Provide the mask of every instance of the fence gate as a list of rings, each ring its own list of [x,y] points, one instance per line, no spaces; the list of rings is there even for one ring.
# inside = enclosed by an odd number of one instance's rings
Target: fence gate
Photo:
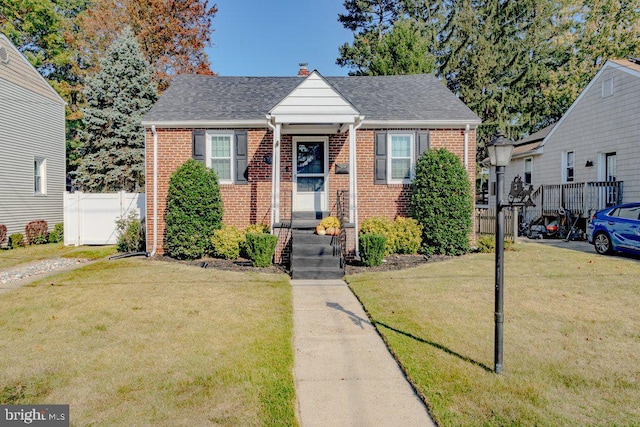
[[[485,208],[481,208],[476,210],[476,239],[483,235],[490,235],[495,236],[496,230],[496,208],[487,209]],[[518,217],[518,208],[514,207],[515,208],[503,208],[504,216],[504,232],[505,238],[514,241],[518,231],[518,225],[517,221]]]
[[[117,231],[115,222],[119,217],[128,215],[131,211],[136,212],[141,220],[145,218],[145,193],[101,193],[65,192],[64,201],[64,245],[108,245],[117,243]]]

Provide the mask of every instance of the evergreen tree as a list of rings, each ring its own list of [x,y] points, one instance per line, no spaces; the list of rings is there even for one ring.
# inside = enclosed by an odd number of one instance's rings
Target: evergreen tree
[[[144,133],[140,120],[157,99],[157,91],[152,79],[153,70],[143,57],[136,39],[130,29],[125,29],[114,43],[101,63],[101,70],[94,76],[87,79],[85,91],[87,106],[83,111],[84,117],[84,129],[80,132],[81,150],[81,159],[76,175],[76,184],[85,191],[102,192],[125,190],[131,192],[144,191]]]
[[[389,31],[384,33],[379,38],[374,32],[362,33],[355,36],[353,45],[346,44],[340,47],[341,57],[336,61],[340,65],[350,67],[350,75],[391,75],[429,73],[434,71],[435,63],[433,56],[429,53],[430,45],[427,39],[421,35],[420,31],[415,22],[407,19],[401,19]]]

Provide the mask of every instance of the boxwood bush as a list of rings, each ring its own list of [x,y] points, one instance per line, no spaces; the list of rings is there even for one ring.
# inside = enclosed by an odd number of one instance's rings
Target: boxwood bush
[[[395,244],[395,231],[393,221],[386,217],[378,216],[368,218],[362,221],[360,225],[360,236],[371,234],[376,234],[384,236],[386,239],[385,250],[383,255],[388,255],[394,253],[396,249]]]
[[[196,160],[189,159],[172,174],[170,179],[167,200],[166,227],[166,234],[165,247],[169,256],[179,259],[196,259],[212,252],[211,238],[214,231],[221,228],[221,222],[223,215],[223,205],[215,172]]]
[[[63,242],[64,238],[64,224],[62,223],[56,223],[53,231],[49,233],[49,243],[58,243]]]
[[[241,248],[243,248],[245,241],[245,233],[241,230],[234,226],[224,225],[218,230],[214,230],[211,240],[213,249],[213,255],[221,258],[234,260],[240,256]]]
[[[401,254],[415,254],[420,250],[422,239],[422,227],[417,220],[411,218],[397,217],[393,224],[395,241],[395,252]]]
[[[458,157],[445,149],[426,151],[420,158],[417,164],[415,178],[412,183],[411,214],[423,227],[422,236],[422,251],[427,254],[459,255],[469,251],[469,242],[473,205],[470,181],[465,169]]]
[[[380,234],[363,234],[359,240],[359,249],[363,264],[367,266],[378,266],[382,264],[385,254],[385,250],[387,242],[387,238]]]
[[[264,233],[248,233],[246,236],[246,248],[247,254],[253,265],[257,267],[266,267],[272,264],[272,262],[275,252],[275,248],[277,244],[277,236]]]
[[[14,233],[9,236],[9,248],[14,249],[25,246],[24,239],[24,235],[20,233]]]

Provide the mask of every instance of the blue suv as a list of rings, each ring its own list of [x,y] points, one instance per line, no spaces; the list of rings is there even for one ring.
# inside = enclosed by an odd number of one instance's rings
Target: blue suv
[[[587,226],[587,236],[589,243],[593,244],[596,251],[600,254],[609,254],[615,251],[636,254],[640,254],[640,203],[630,203],[612,207],[596,212],[591,218]]]

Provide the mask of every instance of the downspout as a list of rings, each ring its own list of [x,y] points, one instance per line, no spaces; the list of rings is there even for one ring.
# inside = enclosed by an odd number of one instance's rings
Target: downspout
[[[272,157],[272,170],[271,203],[270,222],[270,226],[271,234],[274,234],[275,216],[275,199],[276,177],[276,126],[273,125],[271,121],[271,115],[266,116],[267,121],[267,125],[272,129],[273,136]]]
[[[153,151],[153,227],[154,231],[152,252],[147,255],[152,258],[156,253],[157,249],[157,239],[158,235],[157,230],[157,215],[158,205],[157,198],[158,190],[157,179],[158,175],[157,171],[158,153],[158,140],[157,133],[155,125],[152,125],[151,128],[153,135],[153,142],[154,146]]]
[[[356,260],[360,260],[359,249],[359,239],[358,206],[357,175],[356,148],[355,150],[356,135],[356,131],[363,125],[364,116],[359,116],[359,121],[353,128],[354,151],[353,158],[353,163],[352,170],[354,177],[353,185],[354,191],[354,221],[355,243],[355,256]]]
[[[464,163],[465,167],[466,168],[468,173],[469,159],[469,148],[468,146],[469,142],[469,138],[470,126],[471,125],[467,124],[464,133]]]

